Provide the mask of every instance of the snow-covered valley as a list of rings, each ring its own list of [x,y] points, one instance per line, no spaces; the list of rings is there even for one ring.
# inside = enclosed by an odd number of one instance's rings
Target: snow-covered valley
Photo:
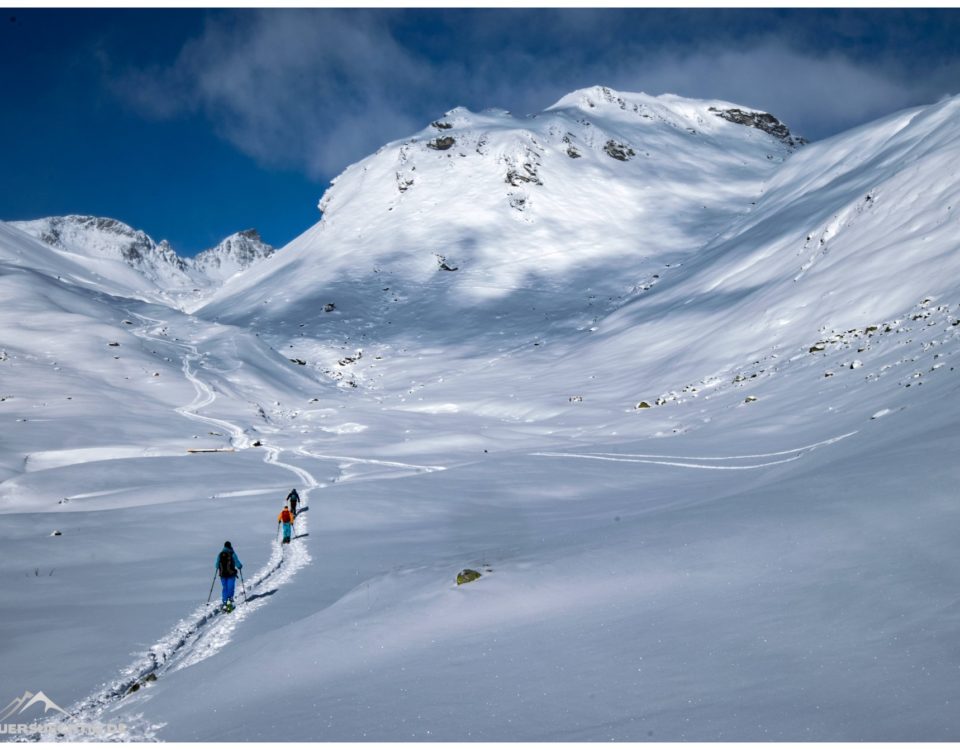
[[[258,242],[186,266],[134,263],[99,220],[0,225],[0,416],[0,579],[5,582],[3,702],[39,690],[72,714],[22,736],[51,740],[77,722],[124,724],[113,738],[177,740],[955,740],[960,734],[960,617],[956,443],[960,321],[958,230],[960,98],[897,114],[822,142],[805,144],[773,118],[730,103],[619,93],[601,87],[575,92],[535,117],[458,109],[347,169],[323,197],[323,220],[277,253]],[[205,604],[216,552],[227,538],[245,564],[247,602],[226,615]],[[292,486],[305,498],[291,546],[279,545],[274,520]],[[480,571],[480,580],[457,586],[458,571]]]

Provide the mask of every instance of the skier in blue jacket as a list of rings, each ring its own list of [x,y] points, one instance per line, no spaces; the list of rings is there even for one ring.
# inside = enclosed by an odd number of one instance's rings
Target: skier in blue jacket
[[[222,606],[227,611],[231,611],[234,607],[234,594],[236,578],[243,565],[233,549],[230,541],[226,541],[223,548],[217,556],[215,566],[220,577],[222,586]]]

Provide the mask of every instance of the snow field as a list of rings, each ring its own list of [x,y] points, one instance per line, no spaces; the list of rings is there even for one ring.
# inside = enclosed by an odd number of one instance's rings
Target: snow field
[[[130,296],[131,282],[0,226],[1,282],[17,312],[1,316],[0,411],[11,425],[0,453],[0,578],[10,582],[14,615],[0,623],[0,638],[11,647],[7,693],[38,689],[86,713],[129,722],[128,739],[277,740],[955,740],[960,663],[955,440],[960,303],[955,246],[956,99],[899,114],[801,150],[710,111],[733,105],[611,92],[600,87],[574,93],[535,118],[458,110],[346,170],[323,198],[324,219],[288,247],[180,311]],[[214,555],[231,538],[251,575],[250,600],[227,619],[200,606]],[[269,531],[288,488],[310,492],[309,530],[278,559]],[[467,566],[484,575],[458,588],[455,574]],[[123,697],[152,668],[159,678]]]

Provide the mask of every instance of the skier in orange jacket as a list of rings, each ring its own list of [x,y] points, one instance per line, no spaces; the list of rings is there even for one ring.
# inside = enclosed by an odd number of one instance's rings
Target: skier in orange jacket
[[[283,538],[282,543],[286,544],[290,543],[294,517],[288,506],[284,506],[284,508],[278,516],[278,525],[282,523],[283,529]]]

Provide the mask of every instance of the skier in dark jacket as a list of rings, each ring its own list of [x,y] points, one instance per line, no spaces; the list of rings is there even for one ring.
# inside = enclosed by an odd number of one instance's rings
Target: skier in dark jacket
[[[296,516],[297,512],[297,507],[299,503],[300,498],[296,489],[295,488],[287,495],[286,501],[293,516]]]
[[[226,541],[223,548],[217,556],[215,565],[221,580],[222,588],[222,606],[227,611],[231,611],[234,607],[234,594],[236,578],[243,565],[233,549],[230,541]]]

